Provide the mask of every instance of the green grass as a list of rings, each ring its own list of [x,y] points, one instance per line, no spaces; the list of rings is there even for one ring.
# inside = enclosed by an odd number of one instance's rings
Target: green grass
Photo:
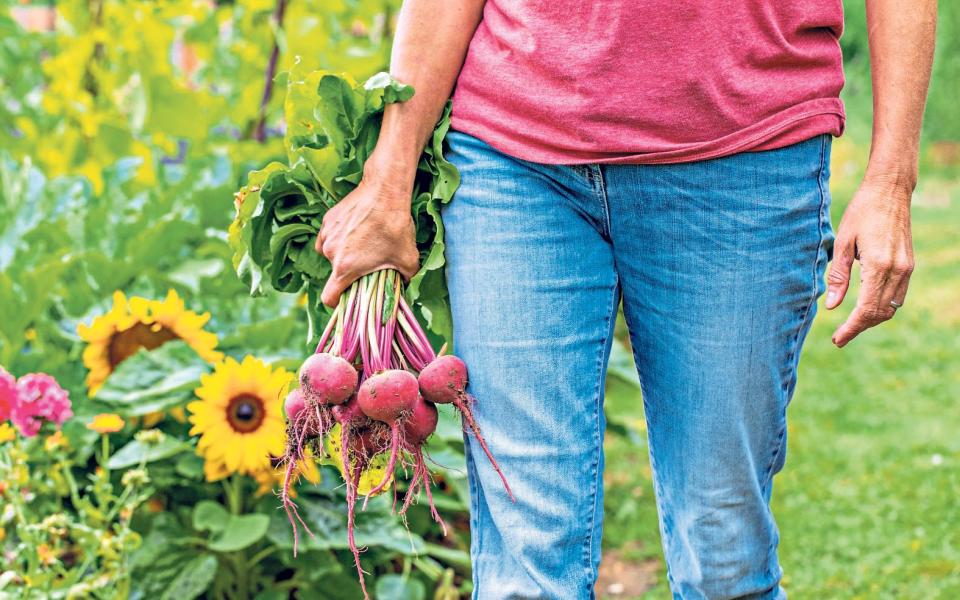
[[[798,388],[789,412],[789,447],[786,468],[775,480],[773,506],[782,533],[781,559],[785,572],[784,584],[792,599],[899,598],[960,599],[960,361],[960,171],[926,174],[916,194],[913,214],[918,266],[905,307],[892,321],[863,335],[841,351],[832,346],[829,336],[853,306],[853,295],[834,313],[821,310],[803,351]],[[638,560],[661,559],[646,443],[610,435],[607,444],[607,513],[604,546],[620,549],[622,556]],[[834,156],[834,223],[838,224],[843,205],[854,189],[865,151],[854,151],[851,142],[841,141]],[[656,585],[643,598],[669,598],[662,563]],[[640,410],[637,402],[609,405],[611,413],[632,416]]]

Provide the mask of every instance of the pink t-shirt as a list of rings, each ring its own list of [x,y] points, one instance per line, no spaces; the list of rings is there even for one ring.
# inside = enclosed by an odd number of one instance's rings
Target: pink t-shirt
[[[841,135],[846,120],[839,94],[844,82],[839,38],[843,27],[842,0],[487,0],[482,21],[473,39],[457,83],[453,103],[453,128],[477,137],[511,156],[542,163],[663,163],[701,160],[742,151],[780,148],[823,133]]]

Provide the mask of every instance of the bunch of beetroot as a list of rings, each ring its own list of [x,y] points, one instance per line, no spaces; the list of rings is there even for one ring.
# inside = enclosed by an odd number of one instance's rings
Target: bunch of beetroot
[[[467,367],[457,356],[434,353],[426,335],[402,295],[402,280],[395,270],[381,270],[358,279],[342,297],[322,335],[315,354],[306,359],[299,372],[300,387],[290,392],[284,403],[288,423],[288,445],[284,459],[287,471],[280,498],[294,529],[294,553],[298,542],[298,522],[309,532],[289,494],[298,461],[303,459],[307,446],[323,451],[322,439],[339,424],[340,465],[345,480],[348,509],[348,541],[366,597],[364,579],[354,535],[355,512],[361,475],[375,456],[388,453],[387,467],[380,482],[368,492],[364,501],[388,488],[400,468],[411,476],[400,508],[397,512],[397,491],[394,485],[394,511],[404,515],[422,488],[433,516],[446,533],[446,527],[433,502],[430,475],[421,449],[438,424],[437,404],[454,404],[501,478],[508,494],[514,498],[470,411],[471,397],[466,394]]]

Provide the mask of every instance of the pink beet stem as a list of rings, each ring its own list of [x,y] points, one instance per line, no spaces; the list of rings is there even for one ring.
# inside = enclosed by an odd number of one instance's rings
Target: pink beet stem
[[[424,367],[423,363],[411,356],[405,356],[395,339],[392,344],[393,351],[393,355],[395,362],[395,368],[406,370],[410,370],[410,367],[418,373]],[[408,360],[409,362],[409,368],[408,368]]]
[[[319,353],[323,352],[338,320],[341,313],[342,302],[341,302],[331,316],[322,334],[315,353]]]
[[[383,490],[390,481],[394,471],[399,448],[401,441],[399,421],[395,421],[391,426],[391,451],[389,460],[382,481],[366,495],[361,510],[365,511],[370,498]]]
[[[397,321],[397,315],[399,310],[400,292],[401,294],[400,279],[397,271],[391,271],[391,278],[393,281],[394,301],[385,330],[385,334],[382,340],[383,344],[382,349],[382,354],[389,355],[392,344],[394,339]]]
[[[452,403],[461,413],[483,450],[491,464],[500,477],[506,491],[513,502],[517,502],[504,475],[489,449],[484,439],[468,405],[464,402],[462,398],[459,398]]]
[[[395,340],[401,348],[403,357],[404,355],[419,372],[429,361],[424,355],[424,353],[413,346],[411,340],[401,328],[397,333]]]
[[[360,353],[362,364],[363,362],[365,372],[373,367],[370,357],[369,340],[368,336],[364,334],[365,318],[368,301],[367,296],[365,293],[361,298],[361,304],[358,317],[357,330],[357,334],[360,341]]]
[[[419,323],[412,310],[406,303],[400,296],[401,308],[401,314],[406,317],[410,324],[412,332],[416,337],[417,346],[422,346],[427,358],[429,358],[428,362],[432,361],[435,357],[435,355],[425,333]]]

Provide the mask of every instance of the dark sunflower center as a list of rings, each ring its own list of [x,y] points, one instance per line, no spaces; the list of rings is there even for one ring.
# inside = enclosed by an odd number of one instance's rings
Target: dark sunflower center
[[[152,350],[167,342],[178,338],[177,334],[157,324],[151,325],[139,323],[129,329],[114,334],[109,343],[108,350],[108,358],[111,369],[112,369],[142,348]]]
[[[260,426],[265,418],[265,414],[262,400],[256,396],[244,394],[235,397],[231,399],[227,407],[227,418],[229,423],[234,430],[240,433],[250,433],[257,430]]]

